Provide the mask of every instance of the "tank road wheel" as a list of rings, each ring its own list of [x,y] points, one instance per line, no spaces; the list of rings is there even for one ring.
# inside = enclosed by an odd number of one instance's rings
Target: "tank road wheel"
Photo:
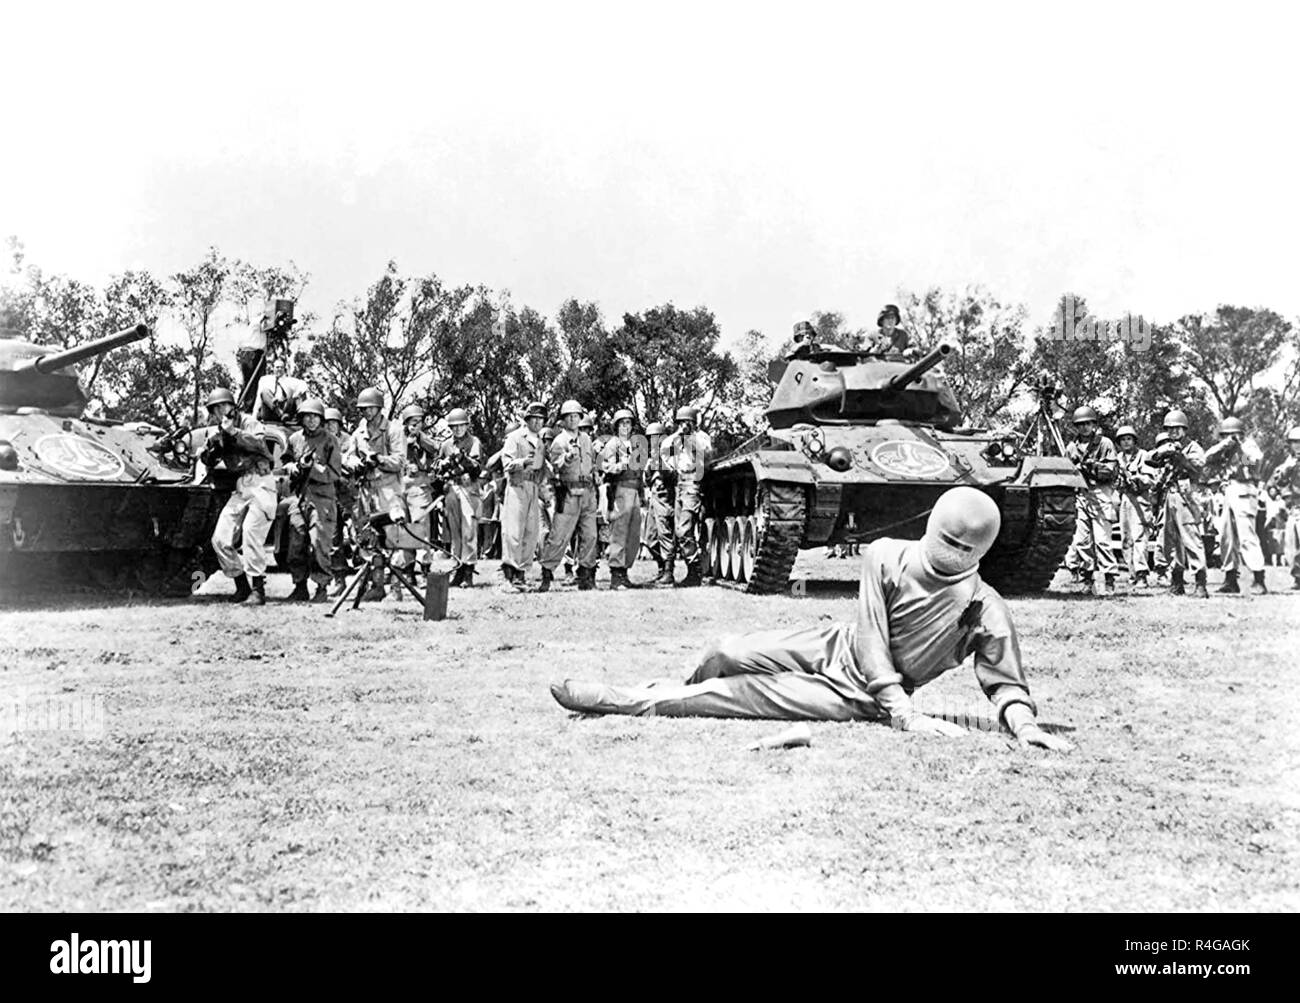
[[[742,555],[744,519],[734,517],[728,519],[728,543],[730,574],[730,580],[734,582],[744,581],[742,563]]]
[[[702,520],[700,524],[700,538],[699,542],[701,571],[705,577],[717,577],[713,562],[713,541],[717,531],[717,520],[711,516]]]
[[[719,577],[726,581],[732,581],[731,560],[731,548],[730,544],[731,532],[731,518],[718,520],[718,545]]]
[[[708,566],[711,576],[717,579],[723,577],[722,564],[722,549],[724,534],[723,521],[715,518],[709,538],[709,548],[707,552]]]
[[[741,548],[741,561],[740,580],[747,583],[753,576],[756,548],[756,520],[752,515],[741,520],[742,537]]]
[[[1028,530],[1020,541],[997,542],[981,562],[979,572],[981,578],[1002,594],[1045,592],[1064,558],[1073,535],[1075,522],[1075,494],[1071,487],[1047,487],[1030,490],[1030,516]]]
[[[806,526],[807,501],[805,488],[801,485],[767,481],[759,487],[757,504],[754,516],[755,540],[753,570],[748,576],[746,591],[755,594],[780,594],[788,589],[790,572],[793,567]]]

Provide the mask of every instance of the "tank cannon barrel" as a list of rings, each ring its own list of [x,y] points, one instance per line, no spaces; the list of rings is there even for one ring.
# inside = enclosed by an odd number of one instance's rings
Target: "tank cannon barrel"
[[[946,342],[942,342],[906,370],[896,375],[889,381],[888,390],[903,390],[945,359],[953,350],[953,346]]]
[[[31,360],[22,368],[42,374],[47,374],[148,337],[149,329],[147,325],[141,323],[111,335],[63,350],[46,354]]]

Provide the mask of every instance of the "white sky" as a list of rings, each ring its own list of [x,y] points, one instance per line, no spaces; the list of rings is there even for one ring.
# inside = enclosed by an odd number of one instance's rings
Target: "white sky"
[[[777,338],[814,309],[838,309],[865,325],[900,286],[984,284],[1002,297],[1026,302],[1037,325],[1066,289],[1084,294],[1099,317],[1131,311],[1158,321],[1228,302],[1300,314],[1300,156],[1296,18],[1283,4],[993,3],[687,3],[149,4],[5,3],[0,18],[0,235],[19,234],[33,263],[94,282],[132,266],[163,273],[195,263],[208,245],[261,264],[296,262],[313,276],[302,306],[327,314],[336,300],[363,292],[393,257],[404,272],[436,271],[447,281],[485,283],[551,315],[567,295],[598,301],[609,319],[666,301],[713,308],[729,341],[754,326]]]

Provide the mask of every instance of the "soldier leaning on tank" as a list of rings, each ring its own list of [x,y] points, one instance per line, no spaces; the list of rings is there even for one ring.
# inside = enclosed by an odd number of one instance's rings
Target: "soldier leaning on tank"
[[[222,571],[236,583],[232,601],[253,605],[265,604],[265,576],[268,559],[266,540],[278,509],[277,478],[272,472],[273,460],[264,440],[260,423],[236,410],[233,394],[224,388],[217,388],[207,398],[209,421],[213,427],[199,456],[213,481],[233,480],[232,492],[219,517],[211,542]],[[237,549],[234,542],[237,534],[242,535],[242,547]]]
[[[526,575],[535,558],[544,510],[542,487],[548,476],[543,428],[546,412],[542,402],[531,402],[525,412],[523,426],[507,434],[501,453],[501,464],[506,480],[501,506],[501,562],[502,588],[519,592],[526,591]]]
[[[1190,570],[1195,578],[1194,597],[1207,598],[1205,546],[1202,533],[1203,506],[1198,484],[1205,462],[1205,455],[1200,445],[1188,437],[1188,418],[1182,410],[1173,409],[1164,417],[1163,427],[1169,439],[1153,450],[1148,459],[1149,464],[1162,469],[1156,488],[1156,502],[1162,512],[1161,548],[1170,569],[1170,594],[1185,595],[1185,572]]]
[[[697,430],[698,412],[694,407],[681,407],[675,415],[677,429],[661,443],[660,453],[666,467],[674,472],[677,478],[674,517],[676,551],[687,564],[687,573],[680,585],[688,588],[702,584],[698,538],[699,523],[702,515],[701,485],[712,450],[712,443],[707,433]],[[667,562],[659,584],[673,584],[675,570],[672,562]]]
[[[631,410],[621,409],[612,416],[615,433],[605,444],[600,453],[600,468],[606,479],[607,491],[613,496],[609,520],[610,539],[607,553],[611,572],[611,590],[638,588],[627,576],[639,552],[642,516],[641,505],[642,482],[648,450],[646,437],[633,433],[634,418]]]
[[[1074,539],[1083,580],[1099,596],[1106,596],[1113,591],[1117,567],[1112,545],[1112,535],[1117,506],[1115,483],[1117,468],[1115,449],[1109,438],[1099,432],[1097,412],[1090,407],[1079,407],[1071,417],[1077,439],[1066,446],[1066,457],[1078,467],[1087,487],[1076,493],[1076,526]]]
[[[1287,437],[1290,454],[1273,472],[1268,481],[1268,490],[1280,496],[1286,507],[1286,519],[1283,534],[1283,557],[1293,579],[1293,588],[1300,590],[1300,425],[1288,429]]]
[[[348,525],[353,521],[356,496],[353,481],[353,476],[357,468],[356,454],[351,435],[343,430],[344,417],[340,409],[327,407],[325,411],[325,428],[339,443],[341,475],[335,483],[336,509],[336,520],[330,555],[330,568],[334,583],[328,597],[337,597],[346,586],[347,576],[351,569],[348,544]]]
[[[1148,451],[1138,448],[1136,428],[1125,424],[1116,431],[1117,457],[1117,486],[1120,495],[1119,514],[1123,552],[1133,584],[1137,586],[1147,586],[1149,573],[1148,545],[1153,535],[1155,520],[1152,502],[1152,491],[1159,472],[1148,464]],[[1160,557],[1158,567],[1163,563]]]
[[[478,474],[482,466],[483,452],[480,440],[470,433],[469,414],[464,408],[454,408],[446,417],[452,435],[440,444],[440,457],[447,480],[444,504],[455,571],[451,583],[455,587],[472,588],[475,568],[478,557],[478,521],[481,503],[478,484]]]
[[[1217,480],[1221,484],[1222,500],[1218,523],[1220,565],[1225,573],[1225,580],[1217,592],[1235,594],[1240,592],[1238,573],[1242,565],[1252,572],[1251,594],[1261,595],[1266,593],[1263,552],[1258,538],[1256,521],[1259,505],[1259,485],[1262,474],[1262,451],[1247,435],[1244,423],[1239,418],[1229,417],[1223,420],[1218,428],[1219,441],[1204,452],[1206,476]]]
[[[901,316],[898,306],[889,303],[877,317],[878,331],[867,349],[870,353],[886,355],[901,355],[907,350],[910,338],[906,330],[901,327]]]
[[[647,458],[643,476],[646,502],[643,523],[642,543],[657,565],[656,582],[663,576],[665,564],[673,564],[675,549],[673,522],[673,481],[665,471],[660,449],[664,436],[669,432],[666,425],[658,421],[649,423],[646,429],[647,444]]]
[[[404,446],[402,434],[382,413],[384,402],[382,391],[374,387],[361,390],[356,402],[362,416],[352,436],[361,477],[359,514],[367,519],[376,514],[388,514],[396,522],[405,520],[406,516],[402,478],[404,463]],[[375,581],[362,597],[364,601],[381,601],[385,595],[384,583]],[[399,596],[401,585],[392,582],[393,595]],[[400,557],[392,563],[399,564]]]
[[[288,564],[295,586],[289,598],[292,602],[308,600],[307,579],[317,583],[312,602],[325,602],[330,578],[331,554],[337,520],[336,485],[343,477],[342,451],[338,442],[325,426],[325,410],[323,402],[315,398],[307,398],[297,406],[302,427],[290,435],[284,468],[291,485],[288,518],[289,524]]]
[[[568,400],[561,407],[561,429],[548,449],[548,459],[554,471],[556,484],[556,508],[542,554],[542,578],[538,591],[549,591],[554,574],[576,530],[578,537],[578,588],[583,591],[593,589],[597,556],[597,533],[594,449],[590,437],[578,428],[585,410],[574,400]]]

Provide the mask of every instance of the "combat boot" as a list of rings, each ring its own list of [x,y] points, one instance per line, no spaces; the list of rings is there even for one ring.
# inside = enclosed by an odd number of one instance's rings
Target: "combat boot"
[[[1261,570],[1253,573],[1253,580],[1249,590],[1252,595],[1263,595],[1269,593],[1265,581],[1265,572]]]
[[[1186,594],[1185,589],[1183,569],[1175,568],[1170,573],[1170,579],[1169,594],[1180,596]]]
[[[382,581],[371,578],[371,583],[362,597],[362,601],[369,602],[382,602],[386,597],[387,593]]]
[[[1096,575],[1094,581],[1094,595],[1098,597],[1106,597],[1112,594],[1113,590],[1113,577],[1108,575]]]
[[[309,598],[307,583],[305,580],[300,582],[296,582],[292,591],[285,601],[307,601]]]
[[[328,598],[336,598],[341,596],[347,587],[347,577],[342,575],[335,575],[333,581],[333,583],[329,590]]]
[[[677,586],[682,588],[703,586],[702,578],[698,566],[693,564],[688,566],[687,574]]]
[[[1207,575],[1206,571],[1202,570],[1195,573],[1195,586],[1193,592],[1193,596],[1197,598],[1208,598],[1207,587],[1206,589]]]
[[[564,576],[562,584],[566,586],[573,586],[577,581],[572,564],[565,563],[564,568]]]
[[[473,581],[475,570],[474,564],[466,564],[461,566],[458,587],[465,588],[471,588],[475,585]]]
[[[577,586],[579,591],[585,591],[596,589],[595,577],[596,567],[585,568],[580,566],[577,570]]]
[[[265,589],[265,580],[264,576],[252,576],[251,581],[251,591],[247,598],[243,601],[242,605],[257,606],[262,606],[266,604]]]
[[[328,599],[328,588],[327,584],[322,582],[317,585],[311,600],[312,603],[325,603]]]
[[[1168,583],[1168,578],[1166,569],[1164,567],[1156,568],[1156,587],[1165,587]]]
[[[1223,584],[1215,591],[1221,594],[1240,594],[1237,571],[1233,570],[1225,572],[1225,578]]]
[[[664,562],[658,575],[653,584],[660,586],[672,587],[675,583],[675,569],[674,562]]]
[[[541,580],[537,590],[540,593],[549,592],[553,579],[553,570],[543,567],[541,574]]]
[[[242,603],[250,596],[251,592],[248,577],[244,574],[240,574],[235,579],[235,591],[229,601],[236,603]]]
[[[611,568],[611,573],[610,590],[613,591],[630,589],[634,587],[627,578],[626,570],[621,568]]]
[[[1139,571],[1135,573],[1132,584],[1134,588],[1146,588],[1148,585],[1148,571]]]
[[[1081,584],[1081,592],[1088,593],[1094,592],[1094,576],[1092,572],[1081,572],[1078,580]]]

